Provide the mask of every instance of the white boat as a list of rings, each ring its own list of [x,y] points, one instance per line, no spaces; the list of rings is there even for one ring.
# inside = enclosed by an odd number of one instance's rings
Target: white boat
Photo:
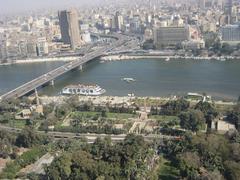
[[[170,61],[170,57],[168,57],[164,60],[166,61]]]
[[[137,81],[133,78],[122,78],[122,80],[130,83],[130,82],[134,82]]]
[[[222,57],[220,57],[220,61],[226,61],[226,58]]]
[[[81,95],[92,96],[96,96],[104,94],[106,91],[107,90],[103,89],[99,86],[95,84],[79,84],[77,85],[71,85],[67,86],[62,89],[62,94],[67,95]]]
[[[135,97],[135,94],[134,93],[130,93],[129,95],[128,93],[128,97]]]

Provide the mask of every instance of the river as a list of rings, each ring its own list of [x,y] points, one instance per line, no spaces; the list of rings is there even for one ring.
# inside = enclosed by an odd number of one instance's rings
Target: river
[[[190,92],[204,92],[213,96],[214,97],[224,99],[236,99],[240,94],[240,61],[222,61],[186,60],[172,60],[167,62],[159,59],[144,59],[140,60],[116,61],[113,62],[101,63],[97,60],[87,64],[83,71],[72,71],[56,80],[54,87],[48,86],[39,91],[40,94],[53,95],[59,94],[63,87],[70,84],[87,83],[96,83],[106,90],[106,95],[125,96],[130,93],[133,93],[138,96],[158,96],[181,95]],[[62,62],[49,62],[47,63],[23,64],[7,66],[0,66],[0,95],[54,68],[64,63]],[[135,78],[137,82],[127,83],[120,79],[126,77]]]

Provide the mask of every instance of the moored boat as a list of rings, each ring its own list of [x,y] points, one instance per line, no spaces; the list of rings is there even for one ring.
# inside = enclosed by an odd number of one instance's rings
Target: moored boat
[[[98,96],[103,94],[107,91],[106,90],[101,88],[99,85],[93,84],[79,84],[77,85],[71,85],[67,86],[62,89],[62,94],[67,95],[79,95],[94,96]]]

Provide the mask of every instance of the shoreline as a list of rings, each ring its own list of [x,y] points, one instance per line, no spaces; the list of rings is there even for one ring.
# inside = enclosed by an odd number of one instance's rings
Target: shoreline
[[[146,100],[164,101],[168,101],[175,100],[178,98],[175,96],[164,97],[144,96],[141,97],[137,96],[132,96],[134,97],[126,96],[78,96],[80,101],[86,102],[91,101],[96,105],[105,104],[125,104],[123,103],[130,105],[129,103],[134,100],[141,100],[148,99]],[[43,104],[59,103],[60,104],[64,102],[66,102],[64,101],[72,96],[63,96],[65,95],[57,96],[51,96],[43,95],[39,97]],[[236,103],[237,102],[233,101],[213,100],[211,101],[218,105],[228,105],[233,106],[231,105],[236,105]],[[200,101],[196,100],[188,99],[189,102],[196,103]],[[32,98],[31,96],[28,98]]]
[[[152,55],[148,54],[150,55],[110,55],[101,57],[100,60],[104,62],[115,61],[129,60],[146,59],[161,59],[167,61],[172,60],[176,60],[176,59],[180,60],[184,59],[197,60],[215,60],[219,61],[236,60],[240,60],[240,57],[225,56],[215,57],[207,57],[201,56],[197,57],[187,56],[183,57],[183,56],[159,55]]]
[[[75,56],[72,56],[68,57],[51,57],[47,58],[49,57],[43,58],[24,59],[14,60],[10,60],[10,62],[4,63],[0,63],[0,66],[4,66],[18,64],[29,64],[34,63],[51,62],[68,62],[73,61],[78,59],[80,58]]]
[[[161,55],[151,54],[141,55],[135,54],[131,55],[119,54],[117,55],[108,55],[100,57],[100,60],[103,62],[118,61],[129,60],[148,59],[159,59],[167,61],[174,60],[210,60],[223,61],[236,60],[240,60],[240,57],[227,56],[213,57],[209,57],[199,56],[195,57],[191,56],[180,56],[174,55],[176,56],[170,55]],[[4,63],[0,63],[0,66],[5,66],[17,64],[29,64],[34,63],[53,62],[68,62],[73,61],[79,59],[79,57],[74,56],[70,56],[68,57],[53,57],[37,58],[27,59],[9,60],[8,62]]]

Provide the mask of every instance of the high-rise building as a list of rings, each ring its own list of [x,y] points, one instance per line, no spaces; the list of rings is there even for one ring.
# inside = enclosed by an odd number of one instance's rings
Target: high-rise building
[[[59,17],[59,23],[61,31],[62,40],[64,43],[65,44],[70,44],[73,49],[75,49],[81,45],[81,40],[79,28],[78,18],[78,14],[76,10],[74,9],[70,9],[72,10],[66,11],[68,10],[60,11],[58,15]]]
[[[116,29],[117,31],[121,31],[123,28],[123,24],[124,24],[123,20],[123,16],[118,12],[116,12],[115,19]]]
[[[155,29],[154,32],[154,43],[156,47],[157,48],[170,47],[175,46],[182,43],[183,41],[188,40],[189,40],[189,27],[185,26],[187,27],[183,26],[185,27],[160,27]]]
[[[27,49],[27,53],[28,57],[36,57],[37,55],[37,49],[35,40],[31,39],[29,40],[28,40],[26,45]]]
[[[37,41],[36,48],[37,46],[37,55],[39,56],[43,56],[48,54],[48,45],[47,41],[45,37],[40,37],[42,38],[38,38]]]
[[[141,23],[140,20],[140,16],[136,15],[134,15],[132,19],[130,21],[130,28],[131,32],[135,33],[139,33],[141,31],[140,27]]]

